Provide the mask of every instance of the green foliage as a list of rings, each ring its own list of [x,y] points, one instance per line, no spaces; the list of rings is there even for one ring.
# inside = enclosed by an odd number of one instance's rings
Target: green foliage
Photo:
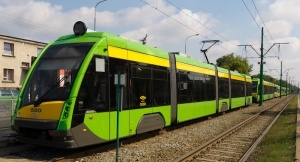
[[[283,77],[282,80],[282,87],[287,87],[287,86],[291,88],[292,92],[292,93],[298,91],[298,89],[297,85],[293,85],[289,83],[285,80],[284,79]],[[263,79],[266,81],[274,83],[277,85],[280,85],[280,80],[274,78],[268,75],[263,75]],[[256,74],[251,76],[254,78],[260,78],[260,75],[258,74]]]
[[[299,97],[295,96],[292,101],[283,112],[269,131],[259,145],[256,152],[255,151],[255,156],[252,156],[251,160],[247,160],[250,162],[264,162],[262,161],[270,162],[268,161],[275,162],[294,161],[296,145],[295,147],[296,139],[295,133],[296,131],[296,126],[297,120],[296,122],[297,108],[298,98]]]
[[[267,75],[263,75],[263,79],[266,81],[274,83],[278,85],[280,85],[280,80],[276,79],[271,76]],[[256,74],[251,76],[254,78],[260,78],[260,74]],[[283,80],[282,82],[282,86],[285,86],[286,85],[286,81]]]
[[[231,70],[232,71],[236,71],[245,74],[250,75],[250,73],[252,70],[253,65],[249,65],[248,60],[245,58],[240,57],[242,56],[234,56],[234,54],[232,53],[221,57],[216,60],[217,66],[227,69]]]

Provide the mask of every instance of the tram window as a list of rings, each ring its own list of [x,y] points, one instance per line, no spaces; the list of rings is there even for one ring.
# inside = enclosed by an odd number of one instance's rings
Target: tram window
[[[237,81],[233,80],[231,82],[231,89],[232,93],[231,93],[233,98],[239,97],[238,96],[237,85]]]
[[[151,93],[150,95],[151,88],[150,79],[146,79],[132,78],[131,83],[132,81],[131,89],[132,87],[132,108],[144,108],[152,106],[151,99]]]
[[[153,80],[153,104],[154,106],[158,106],[170,104],[170,103],[169,86],[168,81],[157,80]]]
[[[145,66],[137,65],[132,65],[131,67],[133,68],[131,69],[132,75],[131,73],[132,77],[138,78],[142,78],[146,79],[146,78],[150,79],[151,77],[151,69],[149,65],[149,67],[144,65]]]
[[[228,86],[229,82],[228,78],[219,78],[219,95],[220,99],[224,98],[228,98],[229,96],[229,90],[228,92],[229,84]]]
[[[252,92],[251,89],[252,91],[252,86],[250,82],[247,82],[246,84],[247,90],[246,94],[247,96],[251,96]]]
[[[240,90],[240,97],[246,96],[245,95],[245,89],[243,81],[242,83],[241,81],[239,86]]]
[[[205,83],[207,98],[207,100],[215,100],[216,96],[216,92],[215,83],[216,85],[215,80],[215,76],[208,75],[210,76],[206,77],[208,78]]]
[[[240,81],[233,80],[231,81],[232,85],[232,97],[236,98],[237,97],[243,97],[245,94],[244,82]]]
[[[205,87],[201,86],[202,85],[203,85],[201,80],[197,79],[197,81],[195,78],[194,83],[194,92],[195,96],[193,97],[195,97],[195,101],[198,102],[204,100],[202,98],[202,94],[201,89]]]
[[[170,93],[169,86],[168,71],[165,67],[165,69],[163,69],[157,66],[152,66],[153,77],[152,79],[153,85],[152,89],[153,95],[153,106],[157,106],[170,104],[170,98],[169,91]]]
[[[193,101],[194,99],[193,82],[193,74],[191,74],[188,72],[181,72],[177,75],[179,76],[178,81],[179,85],[178,86],[178,91],[179,103],[188,103]]]
[[[168,71],[166,70],[155,69],[155,66],[152,71],[153,73],[153,79],[164,80],[168,80]]]
[[[204,101],[205,99],[206,91],[206,87],[204,86],[205,76],[204,74],[194,73],[194,95],[195,101],[200,102],[200,101]]]
[[[129,87],[129,102],[131,108],[145,108],[153,106],[158,106],[170,104],[170,94],[169,79],[168,75],[169,72],[167,68],[157,66],[153,65],[141,64],[135,62],[131,62],[130,65]]]
[[[257,93],[257,86],[259,85],[255,84],[252,84],[251,87],[252,87],[252,91],[253,93]]]

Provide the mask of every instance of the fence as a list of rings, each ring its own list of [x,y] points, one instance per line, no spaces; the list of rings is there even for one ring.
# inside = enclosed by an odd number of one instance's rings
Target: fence
[[[11,118],[15,108],[17,99],[12,97],[0,97],[0,129],[2,128],[6,128],[11,126]]]

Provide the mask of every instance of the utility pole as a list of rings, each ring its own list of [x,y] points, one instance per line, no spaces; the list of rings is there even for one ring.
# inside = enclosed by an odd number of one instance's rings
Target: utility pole
[[[261,41],[261,46],[260,51],[261,49],[261,54],[260,58],[261,57],[260,72],[260,83],[259,87],[260,85],[259,89],[260,87],[260,92],[259,97],[260,95],[259,99],[260,97],[259,106],[263,105],[262,104],[263,96],[264,91],[263,86],[263,55],[264,57],[263,52],[263,28],[262,26]]]
[[[282,92],[282,62],[281,60],[281,65],[280,78],[280,99],[282,95],[282,94],[281,90]]]
[[[251,46],[253,45],[237,45],[240,46],[245,46],[246,49],[246,46],[250,46],[260,57],[261,60],[260,65],[260,83],[259,87],[260,89],[259,98],[260,98],[259,102],[259,106],[263,105],[262,104],[263,98],[262,99],[263,95],[263,67],[264,61],[263,63],[263,58],[270,50],[274,45],[279,44],[289,44],[287,43],[273,43],[273,44],[265,53],[264,55],[263,52],[263,28],[262,26],[261,33],[261,43],[260,54]],[[272,57],[278,57],[276,56],[269,56]],[[280,48],[280,45],[279,46]]]
[[[291,92],[291,78],[295,78],[293,77],[289,77],[289,86],[288,84],[289,89],[288,91],[290,95]]]
[[[294,69],[292,68],[288,68],[284,71],[283,75],[286,71],[287,72],[286,75],[286,96],[287,94],[288,90],[287,92],[288,86],[288,74],[289,70]]]
[[[286,71],[287,73],[290,69],[294,69],[292,68],[287,68],[283,73],[282,70],[282,60],[281,63],[280,73],[277,71],[277,69],[269,69],[271,70],[275,70],[280,74],[280,97],[281,99],[282,93],[282,76]]]

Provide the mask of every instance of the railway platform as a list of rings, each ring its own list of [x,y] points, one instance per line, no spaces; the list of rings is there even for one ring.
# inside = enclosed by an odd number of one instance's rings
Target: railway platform
[[[300,102],[299,98],[300,100],[300,96],[298,93],[298,98],[297,113],[297,120],[296,135],[296,147],[295,158],[295,162],[300,162]]]

